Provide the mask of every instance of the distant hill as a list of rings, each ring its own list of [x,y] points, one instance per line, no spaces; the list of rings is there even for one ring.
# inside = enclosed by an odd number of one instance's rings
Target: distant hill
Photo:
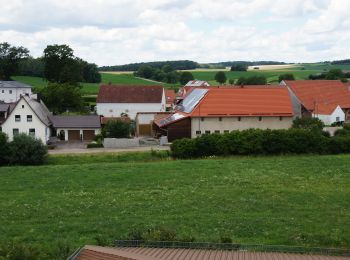
[[[219,68],[230,67],[238,64],[247,66],[264,65],[284,65],[289,63],[274,61],[223,61],[225,62],[210,63],[204,64],[200,64],[200,67],[203,68]]]
[[[335,60],[331,62],[331,64],[336,65],[336,64],[340,65],[341,64],[346,65],[350,64],[350,59],[345,59],[343,60]]]
[[[101,71],[136,71],[140,68],[139,67],[144,65],[151,66],[155,68],[161,68],[165,65],[171,65],[173,69],[178,70],[186,70],[195,69],[199,67],[199,64],[196,62],[188,60],[178,60],[176,61],[160,61],[150,62],[134,63],[122,65],[110,66],[105,66],[99,67],[100,72]]]

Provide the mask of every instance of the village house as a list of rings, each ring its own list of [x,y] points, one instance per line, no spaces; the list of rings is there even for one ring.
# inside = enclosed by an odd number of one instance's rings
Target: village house
[[[342,122],[350,120],[350,84],[342,82],[338,80],[309,80],[291,81],[287,80],[281,82],[280,85],[287,87],[291,95],[293,105],[293,109],[296,116],[301,117],[316,117],[323,121],[327,126],[335,122]]]
[[[31,95],[32,91],[31,86],[15,81],[0,81],[0,101],[7,103],[11,103],[16,102],[20,99],[21,95]]]
[[[196,88],[192,90],[176,108],[174,113],[155,121],[155,127],[160,134],[167,135],[169,142],[179,138],[194,138],[203,134],[218,133],[226,133],[235,130],[242,130],[251,128],[268,129],[286,129],[291,127],[294,116],[290,95],[286,88],[279,87],[257,86],[249,86],[242,88],[226,87]]]
[[[164,112],[166,108],[165,92],[162,86],[141,86],[119,85],[101,85],[97,98],[96,105],[97,114],[106,117],[119,117],[125,115],[129,116],[133,120],[134,120],[138,112]]]
[[[44,144],[47,143],[51,135],[51,123],[49,118],[51,114],[45,105],[42,101],[36,98],[36,95],[29,96],[27,95],[22,95],[12,110],[7,116],[1,126],[2,132],[6,133],[11,141],[14,136],[20,133],[24,133],[34,137],[41,140]]]

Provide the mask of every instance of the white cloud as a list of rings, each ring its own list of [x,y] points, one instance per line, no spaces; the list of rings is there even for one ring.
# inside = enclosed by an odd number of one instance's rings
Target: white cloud
[[[179,0],[137,0],[133,1],[123,0],[79,0],[73,1],[63,0],[57,1],[33,0],[29,1],[21,0],[0,0],[2,11],[0,18],[0,42],[7,41],[15,45],[22,45],[30,49],[33,56],[40,56],[47,44],[68,44],[74,49],[77,56],[100,65],[110,65],[153,60],[190,59],[202,62],[212,62],[226,60],[256,60],[309,61],[327,60],[350,57],[348,48],[350,23],[347,12],[350,8],[350,2],[346,0],[295,0],[291,2],[283,0]]]

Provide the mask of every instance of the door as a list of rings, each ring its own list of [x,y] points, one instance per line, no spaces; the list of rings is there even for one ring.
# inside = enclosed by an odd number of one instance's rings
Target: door
[[[83,140],[93,140],[95,137],[95,130],[83,130]]]
[[[151,136],[152,134],[152,125],[150,124],[139,124],[138,128],[139,127],[138,131],[139,129],[139,136]]]
[[[80,130],[68,130],[68,141],[80,140]]]

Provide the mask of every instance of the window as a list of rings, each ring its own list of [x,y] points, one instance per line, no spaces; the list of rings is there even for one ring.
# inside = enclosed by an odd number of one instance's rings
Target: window
[[[236,118],[239,120],[237,121],[241,121],[241,117]]]
[[[215,133],[219,134],[220,132],[220,130],[215,130]]]
[[[340,117],[336,117],[336,122],[339,122],[340,121]]]
[[[201,117],[201,121],[204,121],[204,119],[205,118]]]
[[[19,115],[15,115],[15,122],[20,122],[21,120],[21,116]]]
[[[224,133],[229,133],[229,130],[224,130]]]
[[[205,133],[206,134],[210,134],[212,132],[210,130],[206,130]]]
[[[2,93],[4,93],[4,90],[2,90]]]
[[[18,128],[14,128],[13,131],[13,136],[15,136],[19,134],[19,129]]]
[[[282,121],[283,119],[282,115],[281,117],[280,115],[279,120]]]
[[[260,115],[258,119],[260,120],[258,121],[262,121],[262,117]]]
[[[219,121],[222,121],[222,117],[219,117]]]
[[[24,109],[24,105],[22,105],[22,109]]]
[[[196,133],[196,135],[201,135],[201,131],[199,130],[197,130]]]
[[[29,134],[30,136],[35,137],[35,129],[31,128],[29,130]]]
[[[12,90],[9,90],[9,94],[12,94]]]
[[[27,115],[27,122],[32,122],[32,115]]]

